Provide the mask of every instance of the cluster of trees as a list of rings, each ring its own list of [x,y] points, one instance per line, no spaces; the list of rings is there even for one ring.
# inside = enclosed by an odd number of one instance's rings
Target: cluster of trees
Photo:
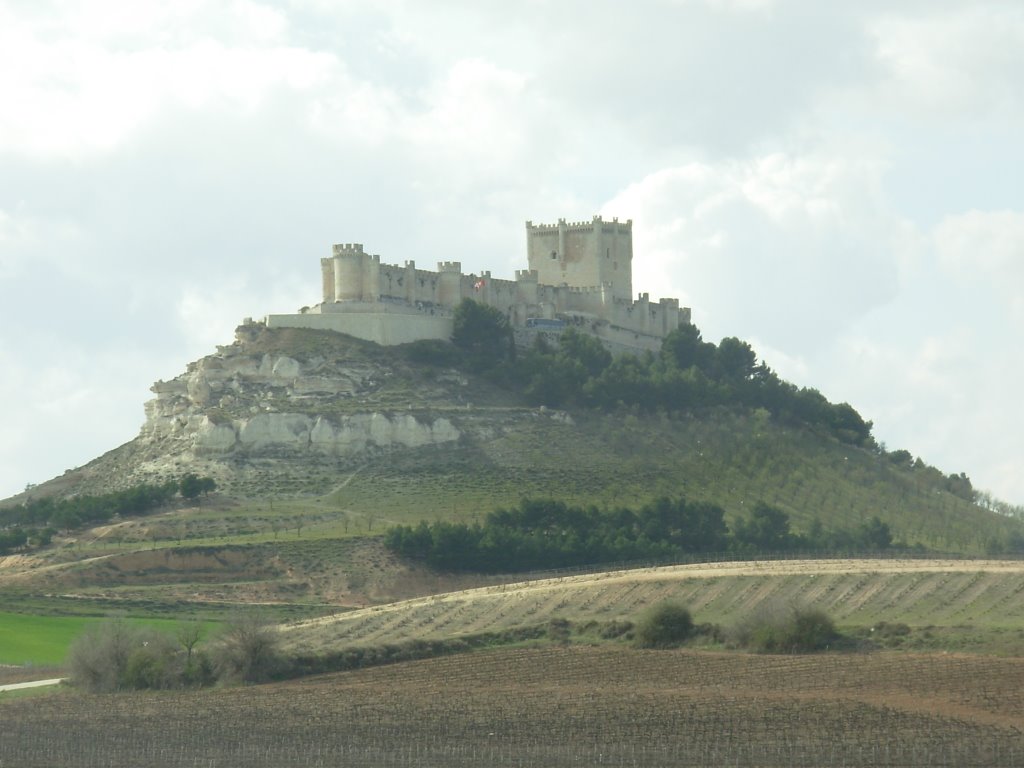
[[[29,500],[20,505],[0,509],[0,555],[27,546],[41,546],[47,544],[58,530],[71,531],[85,526],[103,523],[117,516],[122,517],[144,515],[165,506],[179,494],[183,498],[191,500],[216,489],[216,482],[211,478],[189,473],[178,479],[159,484],[141,484],[124,490],[97,495],[83,495],[65,498],[48,497]]]
[[[234,617],[211,643],[204,644],[204,626],[197,621],[184,621],[173,632],[164,632],[151,627],[131,624],[122,618],[113,618],[98,624],[77,638],[69,650],[68,663],[72,683],[94,692],[105,692],[136,689],[167,689],[204,686],[218,682],[260,682],[285,674],[287,665],[280,651],[279,632],[261,616],[251,614]]]
[[[782,422],[806,425],[823,431],[848,444],[872,447],[871,425],[849,403],[832,404],[816,389],[800,388],[779,378],[766,364],[760,362],[749,344],[735,337],[724,338],[718,345],[704,341],[697,327],[688,323],[671,332],[664,340],[659,354],[627,355],[614,358],[597,338],[571,327],[562,332],[556,349],[539,338],[533,348],[517,354],[508,320],[499,310],[466,299],[455,309],[453,344],[463,351],[471,367],[521,391],[530,403],[555,407],[572,406],[607,410],[630,405],[646,411],[673,411],[724,405],[764,408]]]
[[[661,498],[636,510],[625,508],[606,510],[570,506],[557,500],[522,500],[517,508],[490,512],[481,525],[439,521],[391,528],[384,539],[387,547],[398,554],[446,571],[507,572],[537,570],[614,562],[683,558],[693,554],[731,551],[739,553],[778,552],[801,550],[847,551],[888,549],[894,545],[888,525],[876,517],[853,531],[827,531],[817,522],[806,535],[792,532],[788,516],[784,511],[760,502],[730,530],[722,509],[711,503]]]
[[[0,530],[0,556],[30,546],[42,546],[48,544],[56,532],[51,526],[38,529],[27,529],[19,527]]]
[[[562,332],[557,348],[539,338],[531,349],[517,352],[509,322],[500,310],[466,299],[455,310],[454,346],[463,353],[463,362],[501,385],[516,389],[532,404],[553,407],[574,407],[612,410],[625,405],[649,412],[660,411],[674,412],[718,406],[764,409],[780,423],[808,427],[831,436],[844,443],[873,450],[901,468],[921,471],[930,483],[962,499],[1011,516],[1024,517],[1024,510],[992,500],[974,488],[966,473],[945,475],[904,450],[887,451],[872,437],[872,422],[865,420],[849,403],[831,403],[816,389],[798,387],[783,380],[762,361],[748,343],[734,337],[723,338],[717,345],[704,340],[698,328],[689,322],[667,335],[658,354],[624,355],[614,359],[597,338],[571,327]],[[418,351],[440,363],[454,366],[458,361],[435,345]]]
[[[634,644],[642,648],[669,648],[678,647],[697,635],[704,635],[716,640],[724,640],[732,646],[762,653],[806,653],[824,650],[843,639],[831,617],[820,609],[798,606],[768,606],[726,631],[715,625],[696,625],[687,606],[674,602],[668,601],[653,605],[641,615],[633,629]]]

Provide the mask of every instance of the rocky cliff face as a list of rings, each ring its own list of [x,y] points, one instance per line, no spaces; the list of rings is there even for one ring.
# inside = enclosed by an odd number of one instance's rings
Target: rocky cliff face
[[[379,389],[378,381],[394,373],[377,366],[320,358],[301,361],[285,355],[251,355],[239,346],[198,361],[186,373],[169,382],[158,382],[151,388],[157,397],[146,404],[146,422],[139,437],[142,443],[178,444],[175,452],[188,451],[198,456],[241,454],[257,456],[314,451],[330,455],[353,457],[375,448],[412,448],[459,440],[460,432],[449,418],[423,414],[382,412],[356,396]],[[348,412],[339,406],[357,406],[355,412]],[[334,412],[323,416],[318,411]]]
[[[328,332],[240,330],[237,342],[190,365],[185,373],[168,382],[159,381],[151,388],[157,397],[145,404],[146,420],[139,437],[141,444],[176,444],[176,452],[187,451],[199,456],[249,455],[254,456],[314,452],[351,458],[372,449],[413,448],[457,441],[461,434],[450,418],[431,411],[450,408],[467,382],[452,371],[427,381],[398,356],[384,354],[377,348]],[[395,410],[402,394],[401,411]]]
[[[452,449],[490,438],[537,412],[510,400],[509,394],[439,365],[424,365],[412,350],[381,347],[330,332],[242,326],[234,342],[193,363],[179,377],[153,384],[154,398],[145,404],[146,419],[137,439],[82,468],[83,490],[158,480],[191,471],[215,477],[222,487],[249,492],[272,487],[280,491],[322,491],[338,477],[338,470],[400,451]]]

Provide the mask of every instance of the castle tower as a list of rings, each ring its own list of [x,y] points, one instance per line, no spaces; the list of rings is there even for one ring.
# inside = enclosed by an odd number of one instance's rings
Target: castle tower
[[[516,285],[516,298],[517,302],[529,305],[536,305],[538,302],[538,276],[536,272],[531,270],[517,270],[515,273]]]
[[[334,244],[331,258],[321,260],[324,302],[359,301],[376,301],[380,295],[380,260],[378,256],[365,253],[362,244],[356,243]]]
[[[461,282],[462,278],[460,262],[438,262],[438,274],[437,303],[444,306],[455,307],[462,301],[462,289]]]
[[[535,225],[530,221],[526,221],[528,268],[537,272],[539,283],[543,285],[565,285],[578,288],[596,288],[605,284],[610,285],[613,298],[632,299],[631,265],[632,261],[632,220],[622,223],[616,218],[607,223],[601,216],[594,216],[590,222],[567,222],[561,218],[556,225]]]
[[[321,261],[323,303],[331,303],[336,301],[335,294],[334,262],[333,258],[322,258]]]

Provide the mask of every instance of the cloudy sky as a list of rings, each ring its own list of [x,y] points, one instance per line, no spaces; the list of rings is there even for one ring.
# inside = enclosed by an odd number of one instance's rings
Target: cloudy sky
[[[634,289],[682,299],[707,339],[743,337],[784,377],[856,406],[890,448],[904,448],[1014,504],[1024,503],[1024,414],[1019,393],[1024,373],[1024,7],[1018,0],[690,0],[578,1],[135,0],[129,2],[0,0],[0,404],[0,497],[60,473],[132,438],[141,426],[148,387],[230,340],[241,318],[290,311],[319,300],[319,261],[335,242],[360,242],[387,262],[460,260],[465,269],[509,277],[525,263],[524,220],[586,219],[595,213],[634,219]]]

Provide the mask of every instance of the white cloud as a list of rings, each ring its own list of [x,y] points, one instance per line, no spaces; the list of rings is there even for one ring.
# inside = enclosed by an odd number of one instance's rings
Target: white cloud
[[[188,349],[212,351],[217,345],[232,341],[234,330],[246,316],[259,320],[268,314],[296,312],[300,307],[317,303],[315,275],[316,260],[310,258],[307,273],[301,276],[278,275],[269,285],[256,286],[244,276],[229,277],[203,285],[187,285],[183,287],[176,304],[177,319]]]
[[[937,228],[933,237],[940,265],[959,281],[984,297],[988,303],[997,302],[998,306],[988,308],[1003,311],[1005,319],[1019,331],[1024,332],[1024,296],[1020,288],[1024,283],[1024,212],[1005,211],[973,211],[946,218]]]
[[[944,267],[954,270],[961,275],[970,273],[983,274],[996,280],[998,285],[1010,286],[1015,282],[1014,290],[1024,283],[1024,212],[1006,210],[1000,211],[983,211],[975,210],[945,218],[935,232],[935,244],[940,260]]]
[[[899,221],[883,213],[874,195],[875,169],[872,163],[832,156],[773,153],[744,161],[731,161],[718,165],[698,163],[662,170],[632,184],[603,207],[605,213],[635,218],[635,287],[653,286],[691,302],[699,323],[702,319],[713,336],[732,335],[757,336],[774,347],[805,355],[826,344],[865,313],[893,298],[898,286],[899,262],[891,246],[900,231]]]
[[[25,328],[24,333],[32,345],[46,350],[46,357],[26,360],[23,352],[12,345],[0,345],[0,362],[5,373],[0,379],[0,397],[5,402],[19,405],[4,412],[4,440],[0,442],[0,486],[7,495],[22,490],[28,482],[41,482],[92,459],[134,437],[143,421],[142,403],[148,396],[144,368],[157,365],[157,355],[147,354],[146,349],[89,350],[64,343],[61,339]]]
[[[250,3],[236,2],[223,17],[222,29],[231,31],[229,43],[212,35],[197,23],[192,33],[188,23],[203,19],[210,7],[197,2],[170,20],[158,9],[169,4],[154,4],[121,17],[118,13],[98,14],[91,4],[71,6],[71,13],[57,30],[44,20],[19,18],[10,13],[0,16],[0,102],[13,106],[0,112],[0,153],[25,153],[41,156],[109,152],[140,128],[174,108],[195,110],[214,107],[245,111],[255,109],[273,89],[307,90],[334,77],[338,64],[332,55],[275,43],[283,25],[274,23],[277,13]],[[95,18],[119,20],[112,25],[96,23]],[[76,18],[84,24],[75,28]],[[170,33],[161,25],[170,24]]]
[[[884,85],[890,107],[900,111],[914,108],[947,118],[953,115],[976,121],[995,115],[1002,117],[1024,115],[1024,106],[1018,73],[1024,70],[1024,9],[1016,3],[957,3],[950,10],[939,8],[931,14],[886,14],[868,26],[876,44],[877,58],[890,75]]]

